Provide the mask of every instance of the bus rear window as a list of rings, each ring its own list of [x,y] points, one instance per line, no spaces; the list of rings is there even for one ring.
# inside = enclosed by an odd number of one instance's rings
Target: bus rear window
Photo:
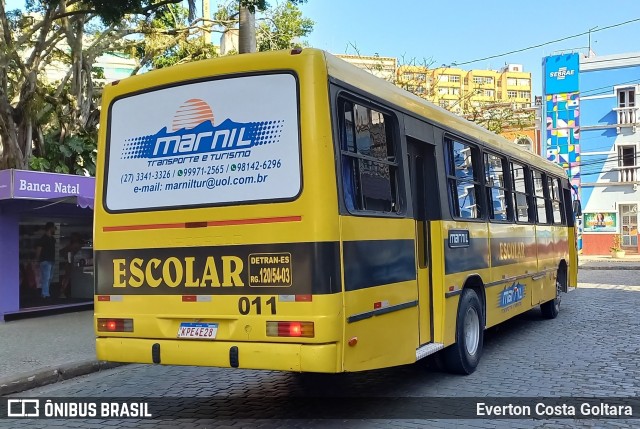
[[[119,98],[110,105],[108,129],[107,179],[105,183],[104,204],[108,211],[133,211],[294,199],[299,194],[301,187],[301,177],[298,120],[297,82],[293,74],[276,74],[230,78],[183,84]]]

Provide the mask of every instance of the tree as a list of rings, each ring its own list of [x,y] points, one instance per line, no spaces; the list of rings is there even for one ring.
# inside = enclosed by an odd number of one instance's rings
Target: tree
[[[215,48],[196,35],[204,31],[223,31],[239,22],[237,13],[224,19],[194,18],[195,0],[190,0],[188,9],[182,6],[182,0],[27,0],[26,11],[5,11],[4,1],[0,0],[0,141],[0,169],[13,168],[92,174],[95,168],[95,152],[101,88],[100,70],[94,68],[95,60],[106,52],[129,52],[141,61],[133,74],[152,68],[158,68],[217,55]],[[275,42],[270,46],[281,46],[292,38],[310,31],[312,22],[302,18],[295,8],[279,8],[271,14],[265,1],[243,1],[245,6],[264,8],[265,14],[279,24],[270,26],[265,33]],[[304,27],[301,31],[287,24],[288,16]],[[54,68],[61,74],[49,80],[46,73]],[[287,35],[281,37],[273,34],[277,31],[286,31]],[[292,5],[305,0],[290,0]],[[241,4],[235,0],[236,9]]]
[[[291,2],[286,2],[267,12],[265,18],[257,28],[257,50],[262,51],[286,49],[290,49],[294,47],[294,42],[299,38],[307,35],[312,31],[314,23],[311,19],[303,17],[302,12]]]
[[[0,1],[0,38],[3,42],[0,51],[0,135],[1,152],[0,168],[29,168],[33,147],[40,158],[45,156],[47,148],[45,137],[46,125],[54,113],[57,117],[59,129],[59,140],[62,145],[69,135],[89,135],[95,131],[98,115],[92,68],[95,58],[116,40],[127,33],[125,16],[133,14],[145,19],[152,13],[180,0],[165,0],[158,2],[146,0],[27,0],[26,13],[19,11],[6,11],[4,1]],[[69,64],[67,71],[55,87],[47,86],[45,70],[53,64]],[[91,28],[91,24],[95,26],[93,37],[87,38],[86,30]],[[189,0],[190,10],[194,12],[194,0]]]
[[[220,9],[226,9],[227,16],[233,17],[237,13],[229,13],[229,8],[233,9],[237,8],[239,19],[238,29],[239,31],[239,40],[238,45],[239,53],[246,53],[255,52],[257,47],[256,29],[255,22],[255,15],[256,11],[264,12],[269,7],[269,3],[265,0],[236,0],[237,3],[233,2],[226,6],[221,7]],[[299,5],[304,3],[308,0],[286,0],[292,5]]]

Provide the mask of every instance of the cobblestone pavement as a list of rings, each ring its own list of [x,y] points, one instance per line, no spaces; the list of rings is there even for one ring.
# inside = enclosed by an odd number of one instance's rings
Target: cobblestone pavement
[[[27,428],[73,427],[82,428],[124,427],[167,428],[253,427],[268,428],[302,427],[321,428],[418,428],[425,427],[448,428],[511,428],[614,427],[631,428],[640,426],[640,419],[627,420],[513,419],[419,420],[417,409],[406,409],[406,416],[366,420],[367,412],[379,416],[381,411],[367,406],[367,397],[377,407],[384,408],[381,398],[387,398],[390,405],[423,398],[444,397],[444,408],[455,410],[456,402],[468,397],[491,402],[491,397],[562,397],[637,398],[640,391],[640,276],[637,271],[612,270],[608,271],[586,270],[580,273],[580,288],[564,296],[561,313],[556,320],[542,320],[538,310],[533,310],[486,333],[484,354],[478,370],[470,376],[454,376],[439,371],[432,365],[414,365],[362,373],[310,377],[288,373],[210,368],[131,365],[113,369],[24,392],[19,396],[88,398],[121,397],[165,397],[166,412],[172,410],[184,417],[174,421],[168,418],[145,420],[78,419],[70,420],[0,420],[0,427]],[[285,404],[295,402],[299,396],[313,397],[320,405],[302,419],[265,419],[265,409],[253,415],[244,411],[253,402],[266,402],[269,412],[276,412]],[[326,412],[331,415],[333,408],[341,403],[352,411],[357,418],[322,419],[323,402],[327,404]],[[221,400],[225,408],[216,408],[215,414],[197,408]],[[635,417],[640,412],[636,406]]]

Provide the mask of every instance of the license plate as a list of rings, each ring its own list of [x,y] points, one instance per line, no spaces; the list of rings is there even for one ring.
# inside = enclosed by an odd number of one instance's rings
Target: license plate
[[[215,339],[217,333],[218,327],[218,323],[202,323],[182,322],[178,331],[178,338],[205,339]]]

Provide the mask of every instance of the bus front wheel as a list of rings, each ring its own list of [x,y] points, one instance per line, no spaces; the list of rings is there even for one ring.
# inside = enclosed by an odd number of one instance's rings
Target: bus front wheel
[[[448,348],[444,350],[444,364],[448,371],[459,374],[470,374],[474,372],[479,362],[482,353],[483,345],[483,308],[480,300],[475,290],[469,288],[463,290],[459,303],[456,324],[456,343]]]

